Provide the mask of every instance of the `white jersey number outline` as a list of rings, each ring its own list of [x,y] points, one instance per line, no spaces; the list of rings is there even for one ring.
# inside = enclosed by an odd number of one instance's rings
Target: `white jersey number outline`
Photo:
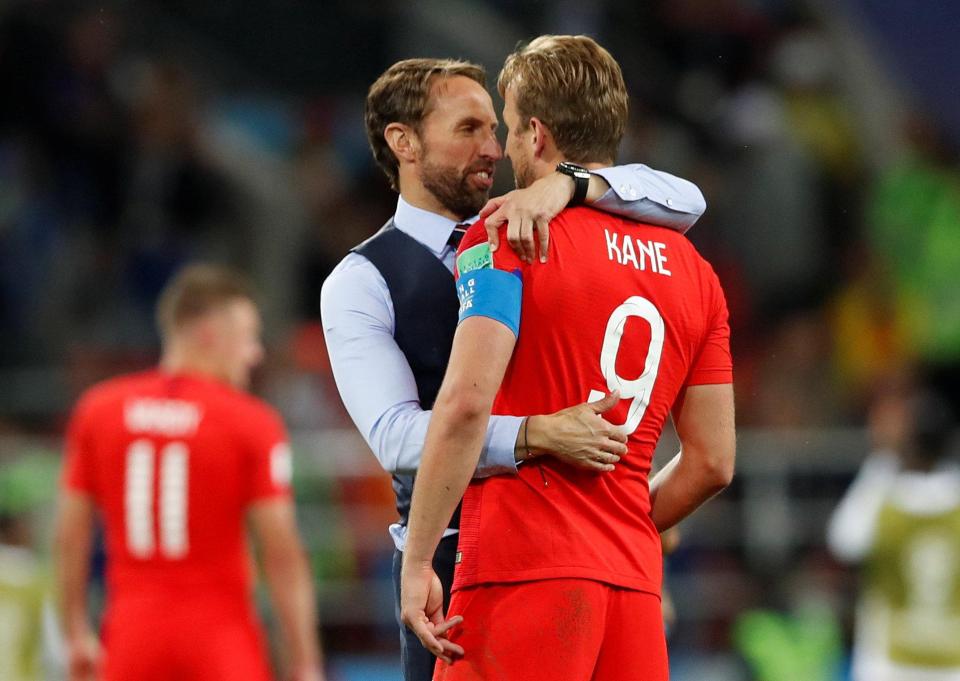
[[[154,529],[154,484],[156,445],[148,439],[137,439],[127,449],[125,467],[125,496],[124,500],[127,547],[133,556],[142,559],[154,557],[156,553],[156,541]],[[158,517],[160,540],[160,554],[167,559],[179,559],[185,557],[189,548],[187,530],[188,468],[189,450],[183,442],[169,442],[160,451]]]
[[[613,311],[607,323],[600,355],[600,368],[607,384],[607,393],[618,390],[622,399],[632,399],[625,422],[619,427],[625,435],[630,435],[637,429],[649,404],[654,383],[657,377],[663,348],[665,331],[664,321],[657,308],[648,300],[640,296],[632,296]],[[627,380],[616,374],[616,361],[619,352],[626,323],[630,317],[640,317],[650,325],[650,339],[643,371],[637,379]],[[587,400],[592,402],[603,398],[606,393],[592,389]]]

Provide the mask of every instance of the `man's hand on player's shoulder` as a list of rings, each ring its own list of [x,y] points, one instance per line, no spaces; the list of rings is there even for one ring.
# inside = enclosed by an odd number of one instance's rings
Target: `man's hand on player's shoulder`
[[[411,565],[412,561],[404,560],[401,576],[401,621],[416,634],[424,646],[433,654],[449,664],[463,657],[464,651],[462,647],[451,642],[445,636],[449,630],[463,622],[462,616],[456,616],[448,620],[444,620],[442,586],[439,578],[429,563]]]
[[[507,241],[523,262],[534,263],[539,245],[539,260],[546,263],[549,240],[549,222],[566,207],[573,195],[574,181],[566,175],[555,172],[540,179],[523,189],[518,189],[501,196],[490,199],[481,211],[480,217],[484,219],[492,251],[499,246],[499,227],[507,222]]]
[[[533,416],[528,419],[525,433],[521,432],[518,440],[525,435],[527,442],[519,442],[520,448],[529,449],[533,456],[547,454],[576,467],[599,472],[608,472],[615,469],[615,465],[627,451],[626,443],[627,438],[620,429],[601,417],[619,402],[619,395],[616,391],[595,402],[586,402],[549,415]]]

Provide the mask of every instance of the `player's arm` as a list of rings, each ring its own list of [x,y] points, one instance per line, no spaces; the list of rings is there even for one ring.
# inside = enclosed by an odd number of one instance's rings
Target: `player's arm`
[[[734,403],[733,385],[724,384],[688,386],[676,405],[673,414],[677,433],[681,444],[681,450],[650,482],[651,516],[658,531],[663,532],[687,517],[703,503],[729,485],[734,473],[735,447]]]
[[[707,207],[701,190],[692,182],[640,164],[630,164],[591,171],[590,181],[585,203],[595,208],[635,221],[667,227],[683,233],[693,226]],[[500,239],[497,229],[507,222],[507,241],[525,262],[532,262],[536,254],[538,241],[541,262],[546,260],[550,220],[566,207],[573,195],[575,186],[573,179],[563,173],[555,172],[524,188],[491,199],[481,211],[492,247],[496,250]]]
[[[62,618],[68,650],[68,676],[71,681],[94,681],[99,653],[99,646],[87,612],[87,589],[95,513],[94,503],[87,494],[66,489],[61,495],[57,511],[55,536],[56,550],[56,578]]]
[[[459,617],[445,623],[440,586],[432,567],[432,559],[441,537],[470,480],[478,458],[493,402],[512,354],[516,339],[513,331],[498,320],[482,316],[465,318],[458,328],[447,372],[436,402],[413,495],[401,577],[401,611],[403,622],[414,631],[429,650],[446,661],[463,654],[463,649],[441,637],[444,632],[460,621]],[[514,275],[486,270],[507,277]]]
[[[514,253],[505,252],[495,265],[481,225],[473,225],[464,237],[457,259],[457,291],[460,302],[459,322],[445,376],[435,404],[412,500],[401,574],[401,619],[420,639],[426,648],[448,662],[464,652],[444,636],[447,630],[460,622],[459,616],[444,622],[443,596],[440,582],[432,567],[432,560],[438,543],[469,482],[478,457],[492,406],[514,349],[519,332],[522,303],[522,275]]]
[[[319,681],[323,678],[321,653],[317,641],[317,619],[314,592],[307,562],[298,536],[293,501],[288,497],[276,497],[257,501],[250,506],[249,522],[260,552],[264,576],[274,605],[288,654],[291,679],[297,681]]]

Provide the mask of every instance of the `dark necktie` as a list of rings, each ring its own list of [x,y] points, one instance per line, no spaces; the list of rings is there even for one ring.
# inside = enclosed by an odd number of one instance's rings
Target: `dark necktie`
[[[467,229],[471,226],[467,224],[459,224],[455,226],[448,239],[447,244],[456,250],[458,248]]]

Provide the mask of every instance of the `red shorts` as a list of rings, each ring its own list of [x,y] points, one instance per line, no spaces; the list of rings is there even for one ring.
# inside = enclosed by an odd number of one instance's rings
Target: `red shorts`
[[[268,660],[264,636],[253,615],[244,609],[183,599],[180,603],[146,609],[126,607],[110,608],[102,633],[104,651],[101,681],[170,681],[211,681],[219,679],[234,681],[269,681],[273,678]]]
[[[534,681],[668,681],[667,655],[660,598],[652,593],[622,589],[588,579],[551,579],[529,582],[480,586],[459,590],[453,594],[448,616],[463,615],[465,621],[451,632],[450,639],[464,648],[465,657],[450,665],[438,660],[433,681],[513,680]]]

